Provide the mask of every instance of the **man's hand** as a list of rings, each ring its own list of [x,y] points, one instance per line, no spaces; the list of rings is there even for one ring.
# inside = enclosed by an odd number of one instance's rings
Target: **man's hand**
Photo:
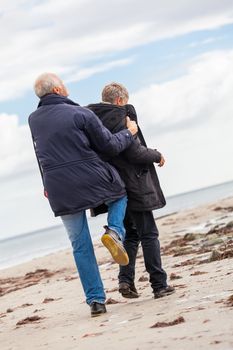
[[[138,132],[138,128],[136,123],[135,121],[131,121],[129,117],[127,115],[126,120],[126,125],[129,131],[130,131],[132,135],[134,135]]]
[[[164,157],[161,155],[161,159],[158,165],[160,167],[162,167],[164,165],[165,161]]]
[[[44,188],[44,195],[47,199],[48,197],[48,193]]]

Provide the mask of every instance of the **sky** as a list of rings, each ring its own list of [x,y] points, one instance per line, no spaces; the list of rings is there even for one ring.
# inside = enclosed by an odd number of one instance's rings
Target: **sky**
[[[62,78],[69,90],[70,98],[82,105],[101,101],[101,91],[105,84],[114,81],[124,84],[129,91],[130,98],[129,102],[135,105],[138,114],[140,126],[150,147],[158,149],[166,159],[165,167],[157,170],[164,193],[168,196],[228,181],[233,180],[233,143],[232,139],[233,123],[233,0],[165,0],[161,1],[153,0],[112,0],[45,0],[0,0],[0,147],[0,193],[1,197],[0,224],[0,239],[61,223],[58,218],[54,218],[47,201],[43,196],[43,190],[37,165],[33,150],[29,128],[27,122],[28,116],[37,106],[38,100],[33,91],[33,84],[37,76],[44,72],[54,72]]]

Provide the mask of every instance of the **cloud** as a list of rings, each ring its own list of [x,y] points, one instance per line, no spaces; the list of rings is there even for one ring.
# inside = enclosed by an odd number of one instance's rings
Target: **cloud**
[[[233,50],[227,51],[218,51],[204,54],[192,60],[185,75],[169,82],[158,85],[154,84],[131,95],[131,101],[137,108],[141,124],[151,147],[156,147],[163,152],[168,161],[165,168],[160,171],[164,178],[165,186],[169,194],[197,188],[233,179],[233,170],[231,161],[233,154],[232,136],[233,124],[233,102],[232,98],[233,84]]]
[[[111,68],[119,67],[130,64],[133,60],[132,58],[128,58],[128,59],[115,60],[115,61],[105,63],[97,65],[88,68],[84,68],[80,71],[76,71],[78,72],[73,71],[71,75],[66,78],[66,83],[74,82],[79,81],[83,79],[85,79],[91,76],[91,75],[107,71],[113,69]]]
[[[0,165],[1,163],[0,172],[0,179],[6,178],[8,180],[9,176],[16,175],[30,171],[36,168],[36,162],[32,145],[31,137],[28,125],[19,125],[18,120],[18,116],[14,115],[0,114]]]
[[[112,55],[126,51],[131,48],[155,41],[188,33],[193,31],[216,28],[233,22],[233,5],[232,1],[205,0],[204,4],[202,0],[178,1],[165,0],[162,2],[149,0],[144,4],[138,0],[120,0],[111,2],[111,6],[106,5],[106,1],[82,0],[57,0],[55,5],[53,0],[39,1],[19,0],[12,2],[1,0],[1,29],[0,33],[1,55],[0,62],[1,66],[0,79],[0,101],[8,100],[21,96],[30,89],[36,76],[43,71],[53,71],[68,79],[73,72],[79,72],[76,76],[77,78],[96,73],[96,61],[104,57],[110,61],[105,63],[107,69],[113,60]]]

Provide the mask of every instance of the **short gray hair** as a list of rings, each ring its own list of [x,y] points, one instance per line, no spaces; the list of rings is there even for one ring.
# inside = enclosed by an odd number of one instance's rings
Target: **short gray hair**
[[[121,84],[119,83],[113,82],[105,86],[102,92],[102,101],[104,102],[108,102],[113,104],[115,102],[116,98],[128,99],[129,98],[129,94],[126,88]]]
[[[34,89],[35,93],[39,98],[45,95],[53,92],[53,88],[62,86],[63,84],[62,80],[59,77],[52,73],[43,73],[37,78],[34,84]]]

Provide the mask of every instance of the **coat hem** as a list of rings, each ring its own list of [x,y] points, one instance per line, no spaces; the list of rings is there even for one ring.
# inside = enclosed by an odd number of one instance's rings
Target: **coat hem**
[[[134,208],[136,207],[131,207],[129,202],[128,201],[128,206],[127,206],[129,210],[140,212],[146,211],[150,211],[160,209],[166,206],[166,203],[160,205],[149,207],[143,207],[143,206],[139,208],[138,207]]]
[[[54,216],[57,217],[66,215],[70,215],[75,214],[84,210],[86,210],[97,207],[106,202],[113,201],[117,200],[123,197],[124,196],[126,196],[126,192],[122,192],[116,196],[114,196],[108,197],[90,205],[82,207],[83,208],[76,208],[72,210],[68,210],[59,212],[54,212]]]

